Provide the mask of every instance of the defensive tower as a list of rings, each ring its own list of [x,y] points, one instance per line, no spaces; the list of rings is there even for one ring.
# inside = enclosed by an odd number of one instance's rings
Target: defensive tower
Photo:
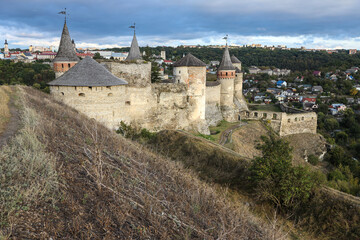
[[[62,75],[72,67],[76,64],[78,63],[79,59],[76,54],[68,29],[66,22],[66,18],[65,21],[63,29],[59,47],[57,54],[54,60],[53,61],[53,65],[56,78],[60,77]]]

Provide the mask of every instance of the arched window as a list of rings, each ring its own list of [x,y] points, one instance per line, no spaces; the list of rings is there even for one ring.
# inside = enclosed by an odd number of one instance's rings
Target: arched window
[[[80,98],[81,97],[85,97],[85,93],[79,93]]]
[[[273,119],[276,120],[277,118],[277,114],[273,114]]]
[[[256,111],[254,114],[254,117],[258,117],[258,113]]]
[[[226,72],[226,76],[228,76],[228,72]]]
[[[302,117],[302,120],[304,120],[304,117]]]

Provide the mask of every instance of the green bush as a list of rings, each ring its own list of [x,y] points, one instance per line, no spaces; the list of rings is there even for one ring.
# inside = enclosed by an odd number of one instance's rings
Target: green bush
[[[288,142],[281,139],[277,139],[272,135],[269,137],[261,137],[264,143],[258,148],[262,150],[263,156],[254,159],[250,168],[250,180],[252,180],[255,186],[256,195],[261,199],[269,200],[279,207],[294,208],[306,202],[316,184],[316,180],[310,171],[306,168],[299,166],[293,168],[291,161],[291,149]]]
[[[319,162],[319,158],[312,154],[308,156],[308,162],[313,165],[316,166]]]

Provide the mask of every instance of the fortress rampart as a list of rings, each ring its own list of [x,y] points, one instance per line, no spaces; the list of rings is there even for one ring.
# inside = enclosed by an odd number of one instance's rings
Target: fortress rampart
[[[313,112],[307,112],[295,113],[291,114],[283,112],[259,111],[243,111],[239,113],[241,119],[254,120],[261,120],[268,121],[273,130],[278,133],[281,137],[287,135],[303,133],[316,133],[317,125],[317,114]]]

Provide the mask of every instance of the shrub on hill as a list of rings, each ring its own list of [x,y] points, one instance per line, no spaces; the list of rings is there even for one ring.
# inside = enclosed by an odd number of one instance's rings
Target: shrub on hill
[[[292,166],[291,159],[291,150],[289,143],[272,135],[269,137],[262,136],[263,144],[258,147],[262,150],[263,156],[254,159],[250,168],[250,178],[255,186],[255,191],[258,198],[265,200],[269,200],[281,208],[295,208],[304,203],[309,199],[310,195],[316,184],[316,181],[313,175],[308,169],[301,166]]]

